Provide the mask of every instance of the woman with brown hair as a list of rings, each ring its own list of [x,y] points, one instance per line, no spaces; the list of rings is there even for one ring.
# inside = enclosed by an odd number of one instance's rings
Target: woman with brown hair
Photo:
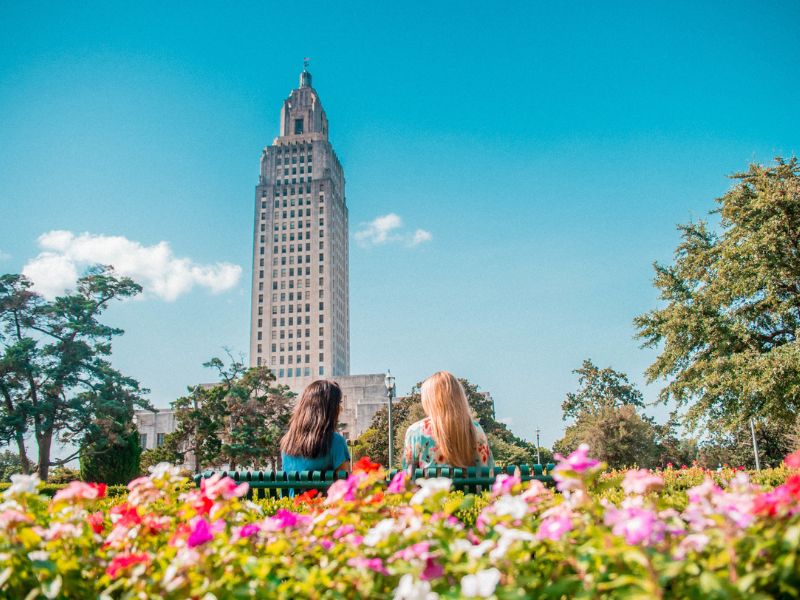
[[[406,433],[403,457],[403,467],[423,468],[439,466],[461,467],[482,466],[494,467],[494,461],[486,435],[478,422],[472,419],[465,392],[460,382],[450,372],[442,371],[434,374],[424,381],[421,387],[422,407],[427,416],[409,427]]]
[[[319,380],[310,384],[304,391],[294,410],[289,423],[289,429],[280,442],[283,470],[287,471],[334,470],[350,471],[350,457],[345,438],[335,430],[341,408],[342,396],[339,385],[333,381]]]

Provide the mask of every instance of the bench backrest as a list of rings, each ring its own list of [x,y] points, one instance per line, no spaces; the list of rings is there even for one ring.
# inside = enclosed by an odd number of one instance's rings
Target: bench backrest
[[[313,489],[321,493],[326,491],[335,480],[347,478],[349,474],[344,471],[240,471],[219,471],[224,476],[228,476],[238,483],[247,482],[250,487],[248,498],[281,497]],[[412,479],[439,477],[447,477],[453,479],[453,488],[468,493],[478,493],[490,489],[497,475],[504,473],[511,475],[518,473],[523,483],[535,479],[547,483],[553,483],[550,473],[554,467],[553,463],[546,465],[512,465],[490,469],[486,467],[455,468],[445,467],[436,467],[413,470]],[[210,477],[215,471],[207,471],[194,477],[195,484],[199,485],[201,479]],[[389,476],[393,476],[396,471],[392,471]]]

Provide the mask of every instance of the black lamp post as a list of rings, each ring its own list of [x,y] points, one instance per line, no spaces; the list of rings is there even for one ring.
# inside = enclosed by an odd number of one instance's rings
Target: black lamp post
[[[388,369],[385,378],[385,385],[387,390],[388,402],[388,423],[389,433],[388,438],[389,442],[388,459],[389,464],[388,467],[391,470],[393,463],[393,433],[392,410],[392,402],[395,395],[395,377],[391,375],[390,369],[389,371]]]

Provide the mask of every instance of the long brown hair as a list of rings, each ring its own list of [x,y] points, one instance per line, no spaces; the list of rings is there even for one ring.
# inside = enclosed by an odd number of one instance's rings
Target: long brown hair
[[[287,455],[314,458],[324,455],[330,450],[335,429],[339,414],[342,395],[339,385],[333,381],[323,380],[317,380],[307,386],[296,406],[291,417],[288,430],[281,440],[280,446],[283,453]]]
[[[431,421],[433,437],[446,463],[454,467],[467,467],[476,465],[477,438],[465,392],[460,382],[450,372],[440,371],[426,379],[421,387],[422,406]]]

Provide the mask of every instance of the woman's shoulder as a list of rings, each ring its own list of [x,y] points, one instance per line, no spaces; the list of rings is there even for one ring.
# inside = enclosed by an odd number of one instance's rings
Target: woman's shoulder
[[[345,437],[341,433],[337,432],[333,432],[332,439],[332,445],[347,446],[347,441]]]
[[[426,417],[410,425],[407,430],[407,435],[431,435],[431,431],[430,418]]]
[[[483,429],[478,420],[473,420],[472,422],[475,429],[479,436],[487,437]]]

